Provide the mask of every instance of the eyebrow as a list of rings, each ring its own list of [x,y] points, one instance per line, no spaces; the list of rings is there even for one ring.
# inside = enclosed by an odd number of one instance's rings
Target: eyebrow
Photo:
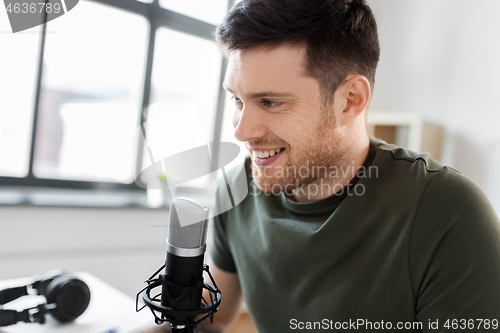
[[[285,98],[289,97],[293,97],[293,94],[284,92],[264,91],[262,92],[250,93],[248,97],[252,99],[266,97],[283,97]],[[223,88],[233,94],[235,93],[228,87],[224,84],[223,83]]]

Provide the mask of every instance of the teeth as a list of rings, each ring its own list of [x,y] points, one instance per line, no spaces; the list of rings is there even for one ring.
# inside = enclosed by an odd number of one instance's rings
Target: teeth
[[[267,151],[254,151],[254,155],[259,158],[266,158],[270,156],[275,156],[273,155],[277,154],[282,151],[280,148],[279,149]]]

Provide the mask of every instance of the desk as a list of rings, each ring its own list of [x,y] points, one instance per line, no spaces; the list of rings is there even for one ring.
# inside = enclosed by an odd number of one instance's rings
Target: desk
[[[73,274],[82,280],[89,286],[91,293],[91,301],[86,311],[73,322],[62,324],[58,322],[50,315],[46,316],[46,323],[42,325],[38,323],[18,323],[14,325],[4,327],[0,327],[0,333],[64,333],[102,333],[109,332],[124,333],[131,332],[146,325],[150,325],[154,323],[154,317],[147,308],[137,313],[135,310],[135,300],[118,290],[87,272],[81,272]],[[44,298],[40,296],[25,296],[6,305],[3,308],[20,310],[27,307],[36,305],[44,301]],[[24,285],[32,282],[34,278],[24,278],[20,279],[16,279],[0,281],[0,289]]]

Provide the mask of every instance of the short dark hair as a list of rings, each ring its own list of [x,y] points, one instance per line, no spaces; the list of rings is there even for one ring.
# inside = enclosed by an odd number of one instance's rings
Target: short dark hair
[[[259,47],[277,47],[283,45],[305,45],[307,49],[306,71],[319,81],[325,102],[331,102],[335,91],[349,75],[361,74],[365,76],[373,89],[377,64],[379,59],[380,51],[376,22],[371,10],[364,0],[243,0],[234,6],[226,16],[215,32],[215,39],[222,46],[226,53],[236,50],[241,50]]]

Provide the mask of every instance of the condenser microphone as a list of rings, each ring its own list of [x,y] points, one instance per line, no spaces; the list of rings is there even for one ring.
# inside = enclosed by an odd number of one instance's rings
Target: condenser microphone
[[[206,250],[206,239],[208,227],[208,208],[204,207],[198,203],[192,200],[184,198],[177,198],[171,203],[167,242],[166,270],[165,268],[166,278],[162,286],[162,293],[161,304],[176,310],[194,310],[201,307],[201,301],[203,285],[203,268],[204,254]],[[181,327],[184,325],[178,325],[182,332],[191,332],[188,327]],[[172,327],[174,333],[177,327]],[[175,320],[179,318],[171,318]]]
[[[207,318],[212,322],[214,313],[218,311],[221,300],[221,293],[210,273],[208,265],[203,263],[206,243],[209,209],[193,200],[179,197],[174,199],[170,207],[170,216],[166,246],[167,251],[165,265],[160,268],[145,282],[149,284],[136,295],[136,310],[139,311],[146,307],[150,309],[154,316],[157,324],[168,322],[172,325],[172,332],[191,333],[201,321]],[[211,284],[204,282],[202,272],[206,272],[210,279]],[[139,309],[139,298],[141,294],[145,305]],[[206,297],[202,296],[204,288],[207,292]],[[161,292],[156,294],[155,290],[161,288]],[[165,268],[164,273],[159,273]]]

